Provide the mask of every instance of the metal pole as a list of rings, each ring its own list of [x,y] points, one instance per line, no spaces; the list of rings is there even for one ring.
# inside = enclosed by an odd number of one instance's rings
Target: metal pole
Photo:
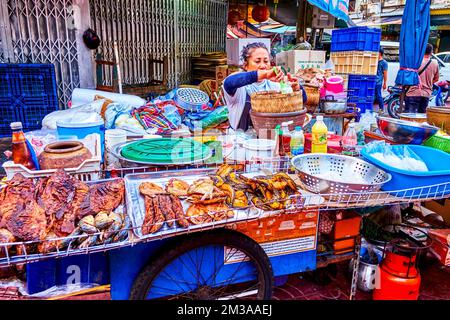
[[[114,49],[115,61],[116,61],[117,69],[118,81],[119,93],[122,94],[122,79],[120,67],[119,58],[118,48],[117,41],[114,41],[113,45]]]
[[[306,39],[306,30],[307,26],[306,25],[307,5],[307,1],[305,0],[298,0],[298,10],[297,21],[296,38],[296,42],[299,43],[304,42]]]

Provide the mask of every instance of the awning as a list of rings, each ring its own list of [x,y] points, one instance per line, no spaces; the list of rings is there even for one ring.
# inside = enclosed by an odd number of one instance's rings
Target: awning
[[[295,33],[296,31],[296,27],[294,26],[284,26],[275,28],[268,29],[264,29],[265,32],[276,33],[280,34],[291,33]]]
[[[341,19],[345,21],[348,21],[349,17],[348,16],[348,0],[308,0],[309,3],[319,8],[324,11],[329,13],[335,17]]]
[[[371,27],[385,25],[401,25],[402,21],[402,15],[397,16],[379,17],[378,17],[372,20],[353,20],[357,26],[366,26]]]

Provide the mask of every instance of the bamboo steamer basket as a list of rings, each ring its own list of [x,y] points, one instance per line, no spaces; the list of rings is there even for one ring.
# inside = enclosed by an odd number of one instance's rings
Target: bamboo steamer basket
[[[309,123],[312,117],[307,114],[307,109],[302,109],[301,111],[284,113],[263,113],[255,112],[252,108],[250,111],[250,115],[254,129],[255,129],[259,138],[275,139],[275,134],[274,130],[277,125],[281,125],[282,122],[287,122],[292,120],[294,122],[288,126],[290,131],[294,131],[296,126],[300,126],[302,127],[308,123]]]
[[[427,119],[427,123],[431,125],[435,126],[446,132],[448,134],[450,134],[450,108],[446,107],[428,107],[426,111]]]
[[[254,93],[250,96],[251,100],[252,110],[259,113],[282,113],[297,112],[303,110],[303,102],[302,95],[301,91],[297,91],[292,93],[284,94],[278,91],[262,91]]]

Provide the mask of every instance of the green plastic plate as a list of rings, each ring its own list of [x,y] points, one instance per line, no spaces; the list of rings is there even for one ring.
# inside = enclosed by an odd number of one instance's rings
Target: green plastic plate
[[[157,138],[155,139],[147,139],[141,140],[128,144],[122,148],[121,155],[126,159],[143,163],[160,164],[181,164],[190,163],[206,159],[211,156],[211,149],[207,146],[197,141],[187,138]]]

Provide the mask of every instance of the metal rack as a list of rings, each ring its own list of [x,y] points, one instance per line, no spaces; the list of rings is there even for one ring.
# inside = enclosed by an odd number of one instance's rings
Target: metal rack
[[[58,249],[54,252],[44,254],[31,253],[27,248],[43,242],[67,241],[71,243],[82,237],[87,237],[85,235],[36,241],[5,243],[0,243],[0,267],[33,262],[45,259],[100,252],[131,246],[141,242],[153,241],[188,233],[198,232],[221,227],[232,227],[237,223],[243,223],[253,220],[283,214],[291,214],[301,211],[318,211],[352,209],[390,205],[446,198],[450,188],[450,182],[446,183],[418,188],[410,188],[389,193],[383,192],[370,192],[334,195],[336,194],[317,194],[303,193],[299,195],[294,195],[289,198],[291,203],[286,209],[270,211],[254,208],[259,214],[250,214],[250,210],[245,211],[246,217],[237,221],[233,218],[217,221],[203,225],[191,225],[186,228],[177,228],[170,230],[166,230],[141,238],[134,236],[137,227],[129,228],[129,239],[120,243],[104,244],[83,248],[71,248],[71,244],[65,249]],[[120,176],[130,173],[148,172],[149,169],[155,172],[161,172],[152,168],[144,168],[140,167],[117,170]],[[23,254],[14,256],[10,256],[8,249],[19,246]],[[442,186],[444,191],[429,192],[432,188],[437,189]],[[203,168],[205,173],[212,172],[213,167]],[[407,192],[413,192],[410,197],[400,197]],[[92,237],[99,236],[99,232],[88,236]],[[163,175],[170,175],[171,171],[165,171]],[[319,199],[322,203],[316,203]]]

